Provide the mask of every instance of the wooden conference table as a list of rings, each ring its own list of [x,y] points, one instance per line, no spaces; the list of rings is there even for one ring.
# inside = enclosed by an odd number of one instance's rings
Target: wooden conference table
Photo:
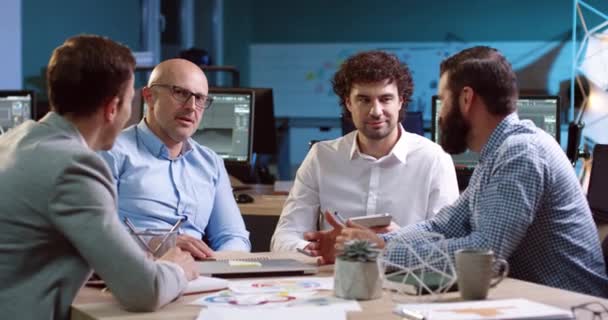
[[[187,304],[206,294],[185,295],[154,313],[130,313],[123,310],[110,293],[104,292],[96,288],[84,287],[78,294],[72,306],[71,320],[85,320],[100,319],[109,320],[178,319],[195,319],[202,307]],[[494,289],[490,290],[489,299],[523,298],[555,306],[566,310],[573,306],[592,301],[599,301],[608,306],[608,300],[600,298],[513,279],[507,278]],[[396,303],[391,299],[391,293],[385,291],[381,299],[360,302],[362,312],[349,312],[348,319],[354,320],[361,319],[401,319],[391,312]],[[295,258],[302,261],[313,264],[315,260],[299,254],[270,254],[282,257]],[[333,272],[333,266],[321,266],[318,276],[331,276]],[[442,301],[459,301],[458,292],[446,294]],[[233,253],[226,253],[222,258],[230,258]],[[268,255],[268,253],[253,253],[249,255]],[[242,253],[237,255],[242,258]]]

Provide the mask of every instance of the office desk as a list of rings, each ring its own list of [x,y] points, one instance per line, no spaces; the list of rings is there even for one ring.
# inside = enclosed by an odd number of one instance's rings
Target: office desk
[[[254,203],[245,203],[237,204],[243,216],[247,216],[251,215],[256,216],[262,216],[279,217],[281,213],[284,204],[287,197],[286,195],[255,194],[250,194],[254,199]]]
[[[78,294],[72,308],[72,320],[110,319],[114,320],[159,319],[195,319],[200,311],[200,306],[186,305],[192,301],[205,294],[184,296],[155,313],[130,313],[123,310],[109,293],[103,293],[98,289],[84,287]],[[600,301],[608,306],[608,300],[517,280],[507,278],[496,288],[491,290],[489,295],[490,299],[518,298],[524,298],[566,309],[579,304],[592,301]],[[391,293],[385,291],[381,299],[369,301],[359,301],[363,312],[350,312],[347,319],[401,319],[391,313],[396,303],[391,300]],[[294,254],[280,254],[272,253],[277,255],[296,258],[309,263],[314,263],[313,259]],[[333,266],[323,266],[317,276],[331,276],[333,272]],[[446,294],[442,301],[459,301],[458,292]]]
[[[277,195],[273,194],[274,189],[272,185],[249,185],[250,189],[235,191],[235,194],[244,193],[251,195],[254,199],[254,203],[249,203],[237,204],[240,210],[244,220],[247,229],[250,233],[250,240],[252,244],[252,252],[264,252],[270,250],[270,241],[273,234],[286,199],[288,195]]]
[[[274,194],[274,185],[253,184],[249,185],[242,185],[247,187],[247,189],[234,191],[234,194],[246,193],[254,198],[254,202],[250,203],[245,203],[237,204],[243,216],[251,215],[258,216],[273,216],[277,217],[280,216],[284,203],[287,198],[287,194]]]

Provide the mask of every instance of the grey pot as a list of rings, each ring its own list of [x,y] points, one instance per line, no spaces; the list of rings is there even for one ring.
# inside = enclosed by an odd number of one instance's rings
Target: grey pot
[[[367,300],[380,298],[382,294],[382,280],[380,276],[380,269],[377,262],[369,262],[347,261],[337,257],[334,270],[334,290],[337,297],[348,299]]]

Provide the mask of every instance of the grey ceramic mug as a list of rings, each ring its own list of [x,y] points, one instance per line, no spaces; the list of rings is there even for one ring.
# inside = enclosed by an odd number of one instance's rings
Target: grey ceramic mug
[[[487,298],[489,288],[494,287],[504,279],[508,275],[509,269],[508,263],[503,259],[496,259],[492,250],[486,249],[462,249],[455,252],[456,269],[458,285],[461,296],[464,300],[479,300]],[[498,275],[493,274],[495,269],[501,270]]]

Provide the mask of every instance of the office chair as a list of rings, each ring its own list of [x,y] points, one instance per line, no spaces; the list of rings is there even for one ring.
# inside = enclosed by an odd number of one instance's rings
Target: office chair
[[[587,199],[595,221],[599,229],[605,228],[605,224],[608,223],[608,193],[605,191],[608,187],[608,179],[605,178],[608,176],[608,145],[596,144],[593,150],[592,162],[589,179],[589,184],[587,192]],[[605,237],[602,242],[602,250],[605,263],[608,270],[608,237]]]
[[[608,169],[608,145],[596,144],[593,151],[592,164],[589,180],[589,185],[587,193],[587,199],[594,218],[597,222],[608,223],[608,193],[605,191],[608,190]]]

